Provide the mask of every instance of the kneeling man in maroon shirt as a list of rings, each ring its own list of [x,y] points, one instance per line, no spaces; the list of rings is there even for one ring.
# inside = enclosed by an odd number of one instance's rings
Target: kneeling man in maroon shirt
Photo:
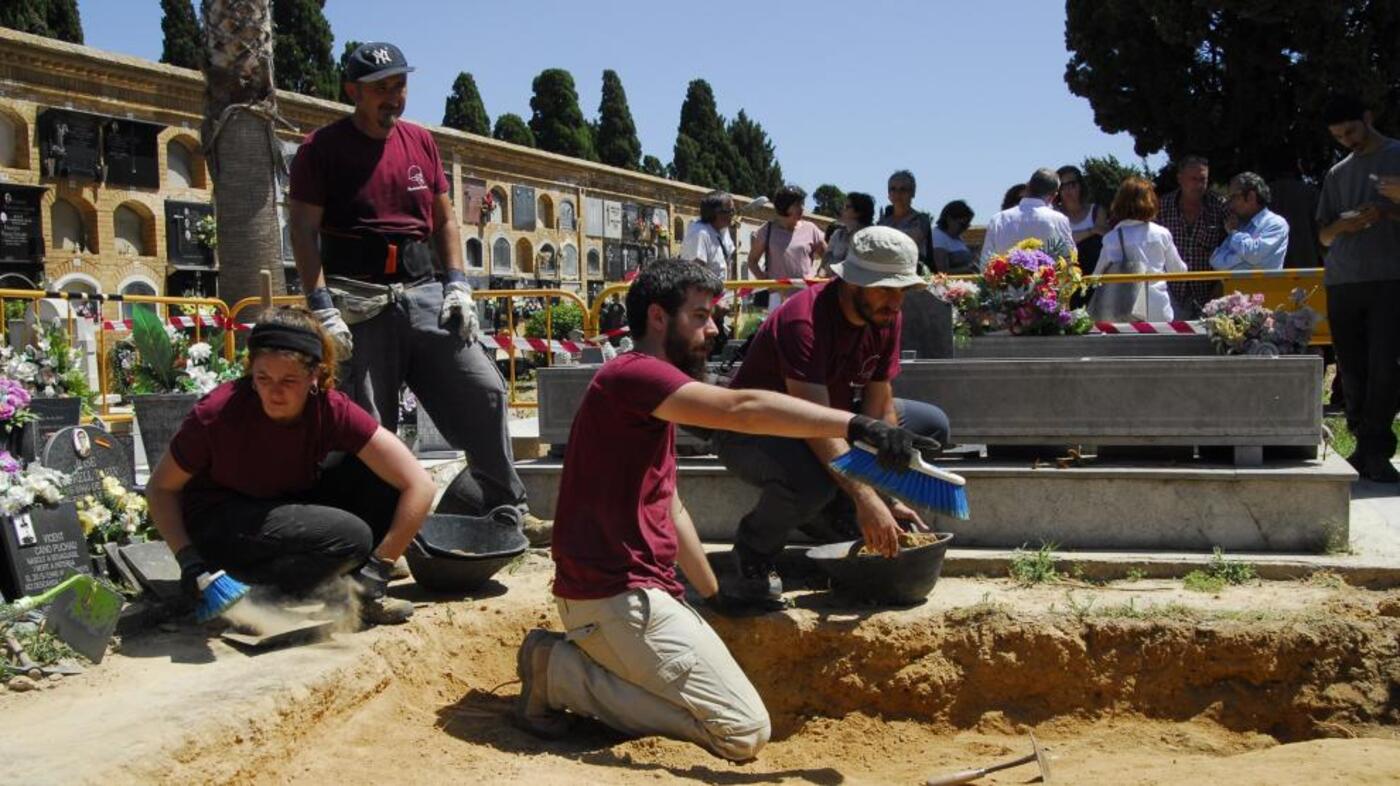
[[[515,717],[526,729],[547,737],[565,733],[569,712],[592,717],[630,735],[657,734],[692,741],[729,760],[752,759],[770,737],[770,720],[757,692],[704,618],[684,602],[677,564],[705,602],[722,608],[717,582],[689,516],[676,493],[675,424],[799,438],[834,437],[860,440],[877,447],[882,463],[906,465],[923,440],[887,422],[813,404],[772,391],[728,389],[699,382],[717,330],[712,318],[712,302],[722,283],[698,263],[668,260],[655,262],[633,282],[626,299],[629,327],[637,349],[605,364],[592,381],[572,425],[556,511],[553,545],[556,602],[566,635],[538,629],[527,634],[517,660],[523,686]]]

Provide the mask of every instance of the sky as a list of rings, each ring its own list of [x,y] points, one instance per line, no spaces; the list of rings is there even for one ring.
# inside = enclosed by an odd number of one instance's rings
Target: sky
[[[510,111],[528,119],[532,78],[545,68],[560,67],[573,73],[585,116],[597,116],[603,70],[611,68],[621,77],[645,152],[669,162],[688,81],[703,77],[713,87],[720,113],[731,118],[741,109],[762,124],[774,142],[785,178],[810,192],[823,183],[870,193],[883,205],[888,173],[907,168],[919,179],[915,207],[935,214],[951,199],[966,199],[981,224],[996,211],[1008,185],[1025,181],[1036,167],[1077,163],[1094,154],[1137,160],[1129,135],[1106,135],[1095,126],[1089,102],[1071,94],[1065,84],[1064,5],[1053,0],[1006,0],[968,3],[945,0],[893,0],[715,5],[687,2],[519,0],[326,0],[325,11],[334,33],[336,58],[347,39],[398,43],[415,70],[405,117],[427,125],[441,122],[445,97],[459,71],[473,73],[491,119]],[[79,0],[87,46],[158,60],[162,49],[159,0]]]

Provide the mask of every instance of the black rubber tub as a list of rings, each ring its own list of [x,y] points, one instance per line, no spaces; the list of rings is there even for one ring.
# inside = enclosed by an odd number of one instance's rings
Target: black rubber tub
[[[859,540],[818,546],[808,550],[807,556],[830,577],[832,589],[855,599],[889,605],[916,605],[924,602],[933,589],[939,577],[948,546],[953,537],[951,533],[935,533],[936,541],[925,545],[902,548],[894,558],[859,554],[863,542]]]
[[[426,589],[437,592],[467,592],[479,588],[501,569],[526,550],[528,542],[522,531],[519,513],[513,508],[499,508],[486,517],[445,514],[430,514],[407,551],[407,561],[415,581]]]

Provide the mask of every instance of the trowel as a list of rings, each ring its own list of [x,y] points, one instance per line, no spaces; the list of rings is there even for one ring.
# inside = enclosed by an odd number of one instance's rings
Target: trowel
[[[984,768],[965,770],[931,778],[926,781],[926,786],[956,786],[969,783],[994,772],[1019,766],[1036,761],[1040,770],[1040,783],[1045,784],[1051,783],[1051,774],[1048,755],[1038,742],[1033,733],[1029,733],[1030,739],[1033,748],[1032,752],[1017,759],[997,764]]]

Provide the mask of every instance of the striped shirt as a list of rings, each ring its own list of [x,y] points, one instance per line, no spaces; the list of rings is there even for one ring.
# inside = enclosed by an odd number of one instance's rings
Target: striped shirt
[[[1195,223],[1188,223],[1181,205],[1181,193],[1178,189],[1163,197],[1157,222],[1168,229],[1180,255],[1190,271],[1212,271],[1210,261],[1213,253],[1226,238],[1225,223],[1228,209],[1221,198],[1209,192],[1204,197],[1201,212]],[[1173,282],[1169,286],[1172,298],[1179,304],[1186,306],[1186,313],[1176,314],[1179,319],[1195,318],[1200,309],[1207,301],[1220,295],[1220,283],[1215,281],[1195,281],[1191,282]]]

